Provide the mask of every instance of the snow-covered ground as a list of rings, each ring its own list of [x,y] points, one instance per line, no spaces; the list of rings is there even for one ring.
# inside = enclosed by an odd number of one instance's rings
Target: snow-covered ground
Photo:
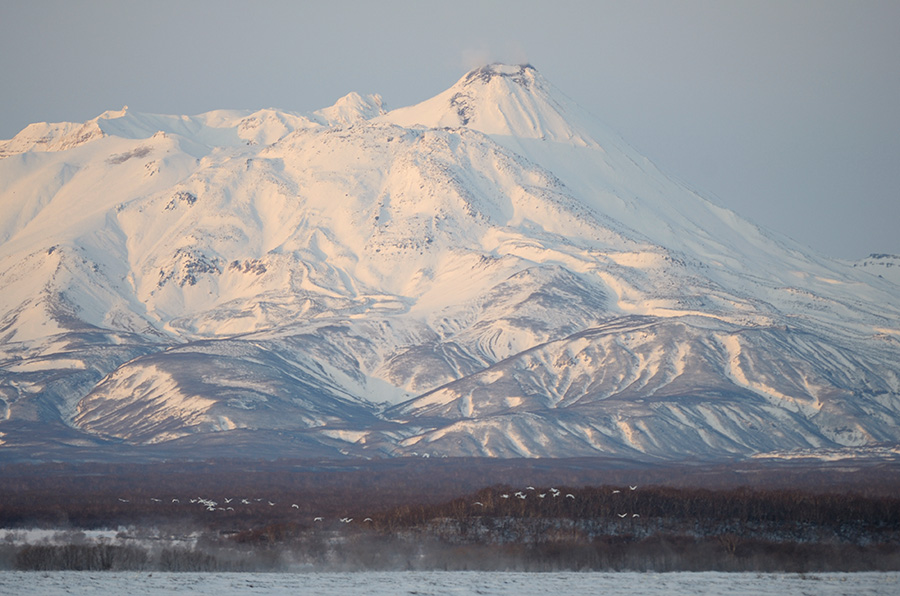
[[[629,594],[660,595],[699,594],[735,596],[768,594],[867,595],[895,595],[900,592],[900,573],[765,574],[708,572],[696,573],[572,573],[460,572],[298,573],[282,574],[230,573],[220,574],[180,573],[0,572],[0,592],[8,596],[38,594],[45,596],[100,593],[156,596],[189,592],[195,595],[211,594],[222,596],[252,594],[283,595],[314,594],[318,596],[331,594],[372,596],[406,594],[435,595],[473,594],[522,596],[555,593],[620,595]]]

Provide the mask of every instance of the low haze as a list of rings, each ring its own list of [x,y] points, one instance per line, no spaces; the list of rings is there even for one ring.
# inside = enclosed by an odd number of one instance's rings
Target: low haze
[[[518,2],[222,2],[7,2],[0,6],[0,75],[5,92],[0,117],[0,138],[9,139],[29,123],[39,121],[84,121],[124,105],[141,112],[191,114],[222,108],[276,108],[305,112],[325,107],[350,91],[381,94],[390,109],[420,102],[449,87],[469,69],[490,62],[531,62],[558,88],[609,125],[664,170],[711,199],[830,256],[855,260],[871,253],[900,253],[900,167],[900,69],[899,2],[758,1],[750,2]]]

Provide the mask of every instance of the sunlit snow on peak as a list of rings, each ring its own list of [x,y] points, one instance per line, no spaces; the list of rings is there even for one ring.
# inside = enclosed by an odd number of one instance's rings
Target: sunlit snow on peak
[[[404,456],[427,444],[431,454],[525,457],[612,454],[651,458],[727,456],[840,446],[864,447],[900,440],[900,304],[893,274],[898,258],[879,254],[857,264],[830,261],[751,223],[672,180],[544,79],[531,65],[494,64],[470,71],[446,91],[419,104],[387,112],[381,96],[352,93],[307,115],[276,109],[212,111],[193,116],[111,111],[84,123],[33,124],[0,146],[0,375],[1,423],[42,420],[82,435],[152,445],[194,437],[198,443],[281,433],[302,453]],[[29,441],[3,426],[5,447]]]

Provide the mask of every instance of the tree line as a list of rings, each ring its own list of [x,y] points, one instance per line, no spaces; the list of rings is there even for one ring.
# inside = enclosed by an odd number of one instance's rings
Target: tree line
[[[101,543],[0,544],[0,567],[23,569],[156,569],[178,571],[313,569],[573,569],[814,571],[829,570],[900,569],[900,491],[885,490],[897,475],[883,474],[879,490],[855,491],[861,477],[843,478],[839,472],[826,473],[805,489],[797,488],[798,470],[759,487],[734,486],[719,479],[701,486],[674,486],[675,482],[644,483],[654,475],[637,469],[580,471],[578,465],[552,467],[546,462],[493,461],[391,462],[203,462],[153,465],[103,464],[79,466],[52,465],[26,469],[0,468],[0,528],[69,528],[162,527],[151,539],[137,537]],[[179,541],[179,535],[192,532],[202,537],[191,543]],[[824,490],[827,478],[833,479],[833,490]],[[496,484],[483,487],[485,476]]]

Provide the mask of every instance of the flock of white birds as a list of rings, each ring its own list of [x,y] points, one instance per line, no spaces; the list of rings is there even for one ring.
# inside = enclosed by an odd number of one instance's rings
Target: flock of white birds
[[[287,503],[278,503],[264,497],[223,497],[219,500],[206,497],[175,497],[163,499],[155,497],[149,497],[149,502],[153,504],[178,506],[183,504],[196,505],[210,512],[234,512],[241,508],[250,507],[288,507]],[[555,487],[550,487],[543,492],[533,486],[528,486],[523,489],[513,493],[503,492],[496,495],[502,500],[516,499],[525,500],[531,497],[539,500],[560,498],[564,499],[577,500],[576,494],[572,492],[563,493]],[[337,518],[340,523],[345,524],[353,523],[354,519],[359,523],[374,523],[373,517],[365,517],[361,519],[347,516]],[[307,507],[291,501],[289,508],[297,511],[298,514],[307,515]],[[117,497],[119,503],[141,503],[144,499]],[[309,519],[316,524],[328,521],[325,516],[314,515]],[[640,518],[639,513],[619,513],[618,518]],[[473,501],[471,506],[485,508],[485,503],[478,501]],[[638,490],[638,485],[628,485],[629,492]],[[620,494],[623,490],[617,489],[610,489],[610,494]]]

